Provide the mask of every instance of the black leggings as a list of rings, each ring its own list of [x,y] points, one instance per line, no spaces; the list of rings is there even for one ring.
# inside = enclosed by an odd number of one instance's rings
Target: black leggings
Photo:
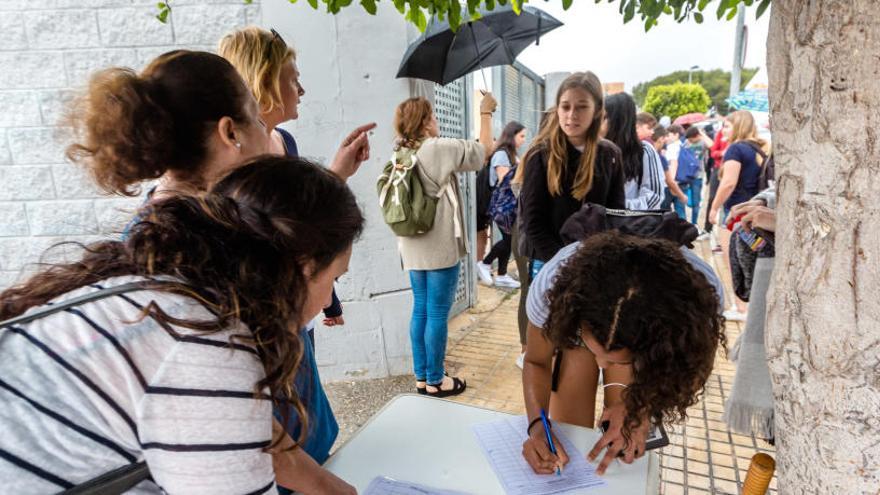
[[[704,230],[711,233],[713,229],[713,225],[710,221],[708,213],[713,203],[720,184],[719,173],[719,169],[713,168],[710,173],[709,177],[710,191],[706,211],[706,217],[704,225]]]
[[[498,275],[506,275],[511,252],[511,235],[502,231],[501,230],[502,239],[493,245],[492,249],[486,256],[483,261],[484,264],[489,265],[496,259],[498,260]]]

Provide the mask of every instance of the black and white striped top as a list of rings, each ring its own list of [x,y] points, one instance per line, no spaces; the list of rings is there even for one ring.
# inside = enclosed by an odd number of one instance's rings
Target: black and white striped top
[[[641,182],[635,179],[629,180],[624,184],[626,209],[633,210],[643,210],[660,209],[665,193],[665,176],[659,155],[652,145],[642,141],[643,153],[643,169]]]
[[[146,481],[135,487],[139,493],[258,493],[275,492],[271,455],[263,452],[272,436],[272,403],[264,397],[254,397],[254,384],[265,375],[254,348],[229,337],[249,333],[243,325],[210,335],[175,326],[163,326],[150,317],[141,318],[141,310],[152,300],[171,316],[189,319],[211,319],[211,314],[197,301],[181,296],[153,291],[137,291],[98,300],[21,325],[0,328],[0,475],[3,493],[55,493],[132,462],[146,460],[154,482]],[[53,304],[106,287],[140,280],[136,277],[115,277],[58,297]]]

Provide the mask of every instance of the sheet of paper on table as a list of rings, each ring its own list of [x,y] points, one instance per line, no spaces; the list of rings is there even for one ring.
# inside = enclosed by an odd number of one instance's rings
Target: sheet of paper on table
[[[526,416],[517,416],[496,421],[474,425],[473,430],[486,457],[508,495],[548,495],[577,489],[604,486],[605,482],[595,473],[595,468],[587,462],[584,454],[578,451],[571,442],[557,431],[554,433],[569,455],[569,462],[560,475],[540,475],[535,473],[522,455],[522,446],[527,438],[526,431],[529,422]]]
[[[456,491],[436,489],[414,483],[396,480],[391,478],[382,476],[383,477],[375,477],[362,495],[468,495],[464,493]]]

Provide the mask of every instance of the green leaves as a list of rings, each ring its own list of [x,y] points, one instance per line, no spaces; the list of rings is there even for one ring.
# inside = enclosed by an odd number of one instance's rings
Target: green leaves
[[[160,12],[155,16],[161,23],[166,23],[169,15],[171,11],[171,6],[166,2],[160,2],[156,4]]]
[[[707,9],[713,8],[718,19],[733,19],[740,8],[750,8],[755,5],[756,18],[764,14],[771,4],[773,0],[607,0],[608,3],[618,2],[620,13],[625,24],[639,18],[646,32],[658,24],[665,17],[670,17],[677,22],[683,22],[692,18],[697,23],[704,23]],[[522,7],[531,0],[390,0],[399,13],[408,21],[424,32],[430,18],[447,19],[453,30],[457,30],[461,23],[480,18],[479,9],[493,10],[499,5],[503,6],[509,3],[517,14],[521,13]],[[312,9],[318,9],[322,3],[328,12],[334,14],[353,4],[354,0],[307,0]],[[158,13],[155,18],[164,23],[172,11],[168,0],[157,3]],[[361,7],[371,15],[377,15],[379,0],[358,0]],[[565,10],[570,9],[575,0],[544,0],[548,1],[560,1]],[[462,10],[463,2],[467,7],[468,19],[463,19]],[[251,4],[254,0],[242,0],[245,4]],[[292,4],[298,0],[287,0]],[[603,0],[595,0],[596,4]]]
[[[674,119],[679,116],[689,113],[698,112],[703,113],[707,111],[711,102],[709,95],[700,84],[687,84],[679,83],[649,87],[643,110],[659,117],[667,115]]]
[[[367,12],[371,15],[376,15],[377,9],[376,0],[360,0],[360,4],[364,9]]]
[[[758,7],[757,6],[756,15],[756,19],[761,17],[770,5],[771,1],[772,0],[762,0]]]

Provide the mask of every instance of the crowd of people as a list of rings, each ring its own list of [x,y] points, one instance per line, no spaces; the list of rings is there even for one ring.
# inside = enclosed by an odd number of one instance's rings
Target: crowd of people
[[[369,123],[347,135],[327,168],[298,157],[300,143],[278,125],[298,117],[298,103],[305,94],[293,50],[277,32],[248,27],[223,37],[217,54],[180,50],[160,55],[140,72],[115,67],[97,73],[71,109],[76,139],[67,152],[107,192],[139,196],[143,182],[152,181],[143,205],[120,236],[87,246],[79,260],[52,265],[0,295],[0,394],[3,398],[0,475],[15,493],[58,492],[122,469],[141,467],[140,488],[147,492],[356,493],[350,484],[322,468],[339,431],[317,371],[312,321],[323,309],[325,325],[344,325],[343,310],[333,291],[334,281],[346,272],[354,244],[364,228],[364,216],[346,182],[370,156]],[[620,452],[628,463],[642,455],[649,426],[682,418],[699,397],[724,338],[722,285],[712,268],[679,242],[599,231],[573,238],[565,232],[587,206],[636,211],[669,208],[697,223],[704,177],[713,185],[706,228],[735,216],[747,235],[758,229],[774,230],[771,198],[751,199],[767,181],[767,154],[747,114],[732,113],[715,141],[696,129],[661,128],[625,94],[605,96],[597,75],[579,71],[560,84],[554,104],[520,160],[528,136],[522,123],[509,122],[497,141],[490,132],[497,103],[490,93],[481,97],[479,141],[441,137],[432,106],[425,98],[410,98],[396,107],[393,125],[397,138],[380,197],[385,219],[396,233],[403,268],[408,272],[413,296],[410,336],[416,392],[437,398],[461,394],[468,384],[445,370],[447,323],[460,267],[470,245],[456,174],[481,170],[491,192],[478,222],[481,232],[496,223],[501,240],[477,253],[480,278],[504,288],[521,288],[519,325],[525,406],[530,422],[522,454],[537,473],[548,473],[568,460],[564,449],[552,454],[543,430],[534,426],[545,409],[553,420],[594,428],[594,408],[601,373],[608,429],[590,452],[602,472]],[[759,255],[756,268],[743,277],[753,298],[766,289],[768,266]],[[681,175],[685,152],[701,160],[699,172]],[[511,254],[517,263],[518,282],[507,272]],[[741,423],[751,410],[745,406],[735,410]],[[738,351],[742,360],[751,352],[745,341]],[[763,378],[745,376],[742,389]]]

